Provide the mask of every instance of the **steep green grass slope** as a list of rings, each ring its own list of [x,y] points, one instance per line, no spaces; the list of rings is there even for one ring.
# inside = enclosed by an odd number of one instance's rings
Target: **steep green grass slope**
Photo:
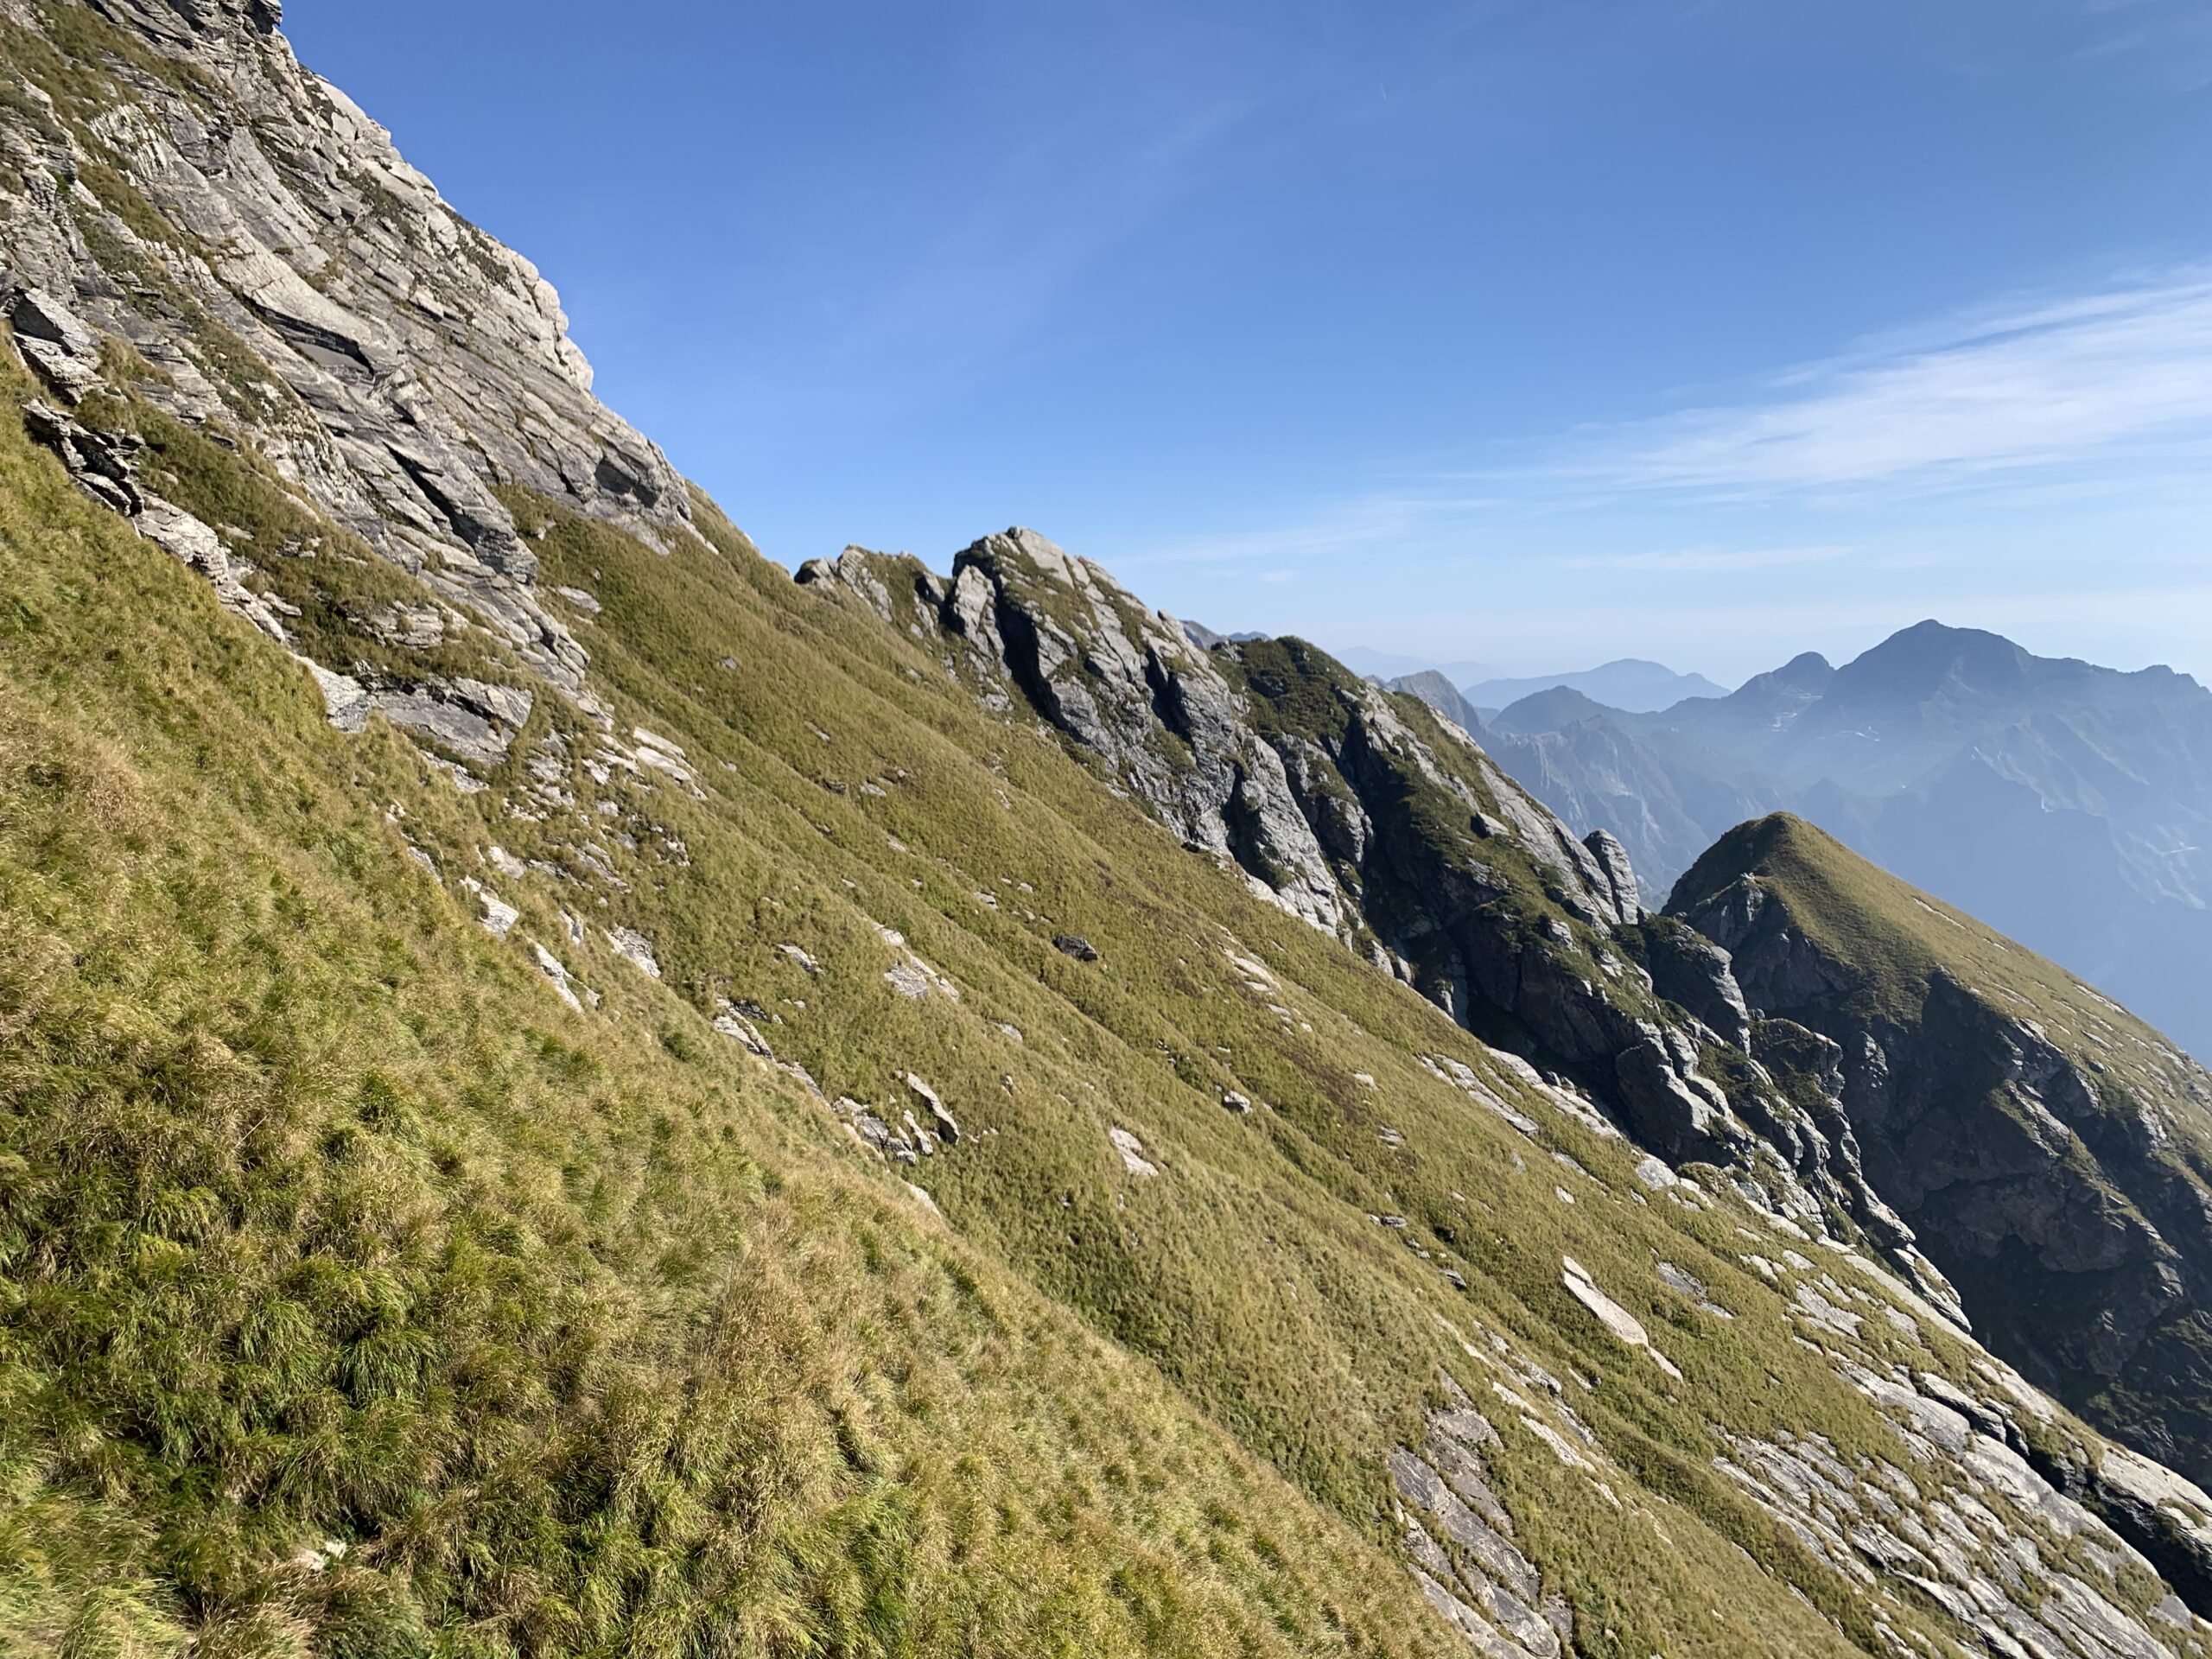
[[[1727,1171],[1669,1171],[1571,1090],[1510,1058],[1173,835],[1022,702],[982,685],[918,617],[792,582],[702,499],[678,512],[643,442],[584,396],[544,292],[291,65],[264,5],[4,0],[2,230],[46,285],[0,283],[44,381],[1,359],[0,650],[0,1653],[331,1655],[1657,1655],[2204,1654],[2204,1636],[2145,1563],[2054,1489],[2103,1449],[1841,1239],[1821,1242]],[[1569,926],[1522,824],[1482,823],[1385,766],[1402,828],[1499,872],[1498,914],[1466,918],[1506,973],[1640,982],[1597,921]],[[1268,642],[1238,671],[1270,738],[1328,741],[1352,680],[1310,647]],[[1472,751],[1448,749],[1450,772],[1497,805]],[[69,298],[108,327],[71,344]]]
[[[0,1653],[1437,1653],[1443,1645],[1402,1572],[1240,1451],[1165,1386],[954,1236],[897,1182],[850,1155],[819,1108],[645,983],[610,974],[604,1007],[583,1021],[411,859],[385,808],[423,790],[420,757],[390,731],[349,741],[327,730],[307,679],[215,606],[188,573],[86,503],[13,435],[0,443]]]
[[[207,1652],[1432,1652],[1444,1639],[1401,1570],[1385,1454],[1413,1442],[1448,1372],[1499,1421],[1491,1477],[1588,1654],[1881,1651],[1880,1628],[1948,1630],[1940,1607],[1827,1566],[1713,1467],[1721,1445],[1809,1433],[1869,1467],[1900,1458],[1896,1432],[1739,1255],[1752,1216],[1720,1199],[1645,1201],[1630,1150],[1548,1103],[1427,1005],[1180,849],[1035,729],[993,718],[892,632],[805,594],[703,512],[721,545],[664,555],[539,507],[548,578],[591,583],[602,608],[587,637],[619,714],[683,745],[707,798],[640,774],[600,790],[618,811],[523,817],[536,724],[488,790],[467,794],[390,728],[332,734],[307,678],[167,557],[74,494],[51,459],[0,436],[7,771],[5,846],[5,1588],[21,1650],[167,1651],[186,1632]],[[894,1111],[908,1071],[927,1079],[961,1123],[961,1141],[900,1173],[850,1144],[825,1105],[708,1023],[726,997],[825,1087]],[[1866,1325],[1852,1354],[1972,1376],[1972,1357],[1934,1320]],[[1560,1286],[1569,1253],[1649,1325],[1680,1378],[1619,1343]],[[1419,1062],[1456,1058],[1538,1122],[1532,1137]],[[552,947],[600,1007],[569,1009],[526,950]],[[465,874],[519,909],[505,942],[477,928]],[[1661,1257],[1692,1271],[1737,1317],[1708,1315],[1653,1273]],[[917,959],[961,994],[909,999],[885,977]],[[658,984],[606,944],[611,926],[652,941]],[[576,874],[586,826],[603,836],[612,880]],[[1133,1131],[1158,1175],[1129,1174],[1109,1137]],[[1082,963],[1052,944],[1073,931],[1100,952]],[[936,1223],[899,1175],[925,1184],[950,1224]]]

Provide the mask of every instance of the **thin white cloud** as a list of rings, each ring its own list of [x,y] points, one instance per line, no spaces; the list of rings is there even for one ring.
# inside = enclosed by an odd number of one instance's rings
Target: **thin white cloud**
[[[2199,467],[2212,440],[2212,269],[2196,267],[2138,283],[1973,317],[1878,343],[1862,352],[1774,377],[1761,397],[1586,435],[1554,476],[1581,485],[1737,496],[1982,487],[2033,468],[2055,476],[2088,468]]]
[[[1118,553],[1122,564],[1300,564],[1376,556],[1460,559],[1508,550],[1532,524],[1659,500],[1694,512],[1793,500],[1816,509],[2000,491],[2012,512],[2071,511],[2123,492],[2131,504],[2185,507],[2212,496],[2212,264],[2081,292],[1994,306],[1873,337],[1844,353],[1776,372],[1738,402],[1580,432],[1528,448],[1524,461],[1466,471],[1396,473],[1390,487],[1314,503],[1302,519],[1256,531],[1198,536]],[[1854,550],[1824,542],[1734,548],[1723,543],[1652,550],[1587,550],[1555,562],[1568,568],[1726,575],[1834,563]]]
[[[1425,544],[1446,527],[1462,525],[1508,504],[1498,498],[1373,493],[1318,505],[1305,521],[1259,531],[1194,536],[1163,544],[1135,549],[1115,555],[1116,567],[1218,565],[1266,562],[1282,566],[1405,550]]]
[[[2168,3],[2166,0],[2111,0],[2087,6],[2091,33],[2076,54],[2086,62],[2121,61],[2128,64],[2164,90],[2193,92],[2212,83],[2212,16],[2194,3]]]
[[[1560,561],[1568,568],[1669,572],[1738,572],[1779,569],[1827,563],[1851,556],[1855,550],[1844,544],[1744,549],[1702,548],[1577,556]]]

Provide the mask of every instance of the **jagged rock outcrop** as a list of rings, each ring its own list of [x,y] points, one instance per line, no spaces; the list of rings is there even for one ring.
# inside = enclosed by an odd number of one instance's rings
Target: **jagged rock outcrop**
[[[1573,1611],[1562,1597],[1545,1592],[1539,1570],[1517,1545],[1515,1522],[1492,1487],[1484,1453],[1500,1442],[1496,1430],[1455,1379],[1446,1374],[1440,1380],[1447,1404],[1429,1414],[1427,1436],[1421,1448],[1396,1447],[1387,1459],[1410,1572],[1431,1605],[1486,1659],[1560,1659],[1575,1634]]]
[[[2023,1451],[2022,1413],[2002,1389],[1971,1394],[1929,1374],[1901,1379],[1844,1360],[1842,1372],[1866,1395],[1893,1414],[1893,1427],[1916,1470],[1943,1465],[1962,1476],[1959,1487],[1933,1498],[1893,1463],[1844,1457],[1822,1434],[1784,1432],[1771,1440],[1737,1437],[1714,1464],[1722,1475],[1783,1522],[1804,1548],[1836,1571],[1870,1585],[1889,1576],[1923,1593],[1974,1633],[1986,1652],[2012,1658],[2066,1655],[2160,1659],[2174,1636],[2196,1625],[2189,1605],[2168,1594],[2142,1614],[2130,1611],[2128,1575],[2151,1567],[2125,1535],[2082,1506],[2075,1492],[2047,1478]],[[2008,1379],[2031,1417],[2047,1412],[2016,1379]],[[2129,1455],[2109,1448],[2107,1461]]]
[[[1096,565],[1071,557],[1032,531],[1016,530],[981,541],[958,556],[950,582],[940,582],[918,566],[852,549],[836,561],[803,566],[798,581],[842,585],[890,620],[912,622],[921,613],[998,670],[1043,717],[1104,761],[1115,782],[1142,801],[1194,849],[1236,862],[1267,896],[1327,931],[1351,931],[1355,912],[1338,887],[1315,830],[1300,810],[1281,755],[1246,728],[1231,685],[1173,621],[1151,613]]]
[[[1983,929],[1889,880],[1802,822],[1777,817],[1734,832],[1683,879],[1669,907],[1726,950],[1745,999],[1762,1016],[1753,1050],[1817,1084],[1847,1124],[1871,1183],[1918,1233],[1923,1248],[1956,1286],[1982,1339],[2032,1380],[2107,1430],[2196,1478],[2212,1474],[2211,1369],[2212,1196],[2206,1139],[2212,1079],[2094,994]]]
[[[1721,953],[1682,925],[1648,921],[1626,849],[1603,831],[1582,840],[1503,775],[1463,730],[1434,719],[1420,702],[1361,679],[1303,641],[1198,635],[1140,601],[1102,569],[1025,529],[988,537],[958,554],[948,581],[910,558],[855,549],[798,570],[800,583],[847,594],[942,652],[990,707],[1031,709],[1168,827],[1189,849],[1239,868],[1255,892],[1368,956],[1495,1046],[1556,1069],[1605,1105],[1632,1135],[1673,1163],[1727,1166],[1768,1206],[1810,1227],[1865,1230],[1933,1298],[1951,1306],[1949,1289],[1912,1246],[1912,1232],[1866,1185],[1824,1101],[1799,1105],[1745,1053],[1750,1021]]]
[[[658,449],[598,403],[555,293],[531,264],[461,219],[343,94],[301,67],[281,34],[276,0],[99,0],[90,9],[115,27],[98,67],[124,97],[41,83],[16,54],[3,71],[16,95],[0,101],[0,166],[23,186],[0,193],[0,294],[22,355],[61,404],[74,407],[107,380],[191,427],[252,444],[300,496],[480,622],[539,678],[588,707],[585,652],[536,589],[536,559],[496,490],[518,486],[659,540],[688,533],[689,492]],[[87,487],[154,536],[168,515],[115,465],[119,435],[68,435]],[[43,14],[26,0],[0,0],[0,29],[38,35]],[[224,537],[216,526],[204,562],[215,565]],[[155,73],[150,54],[173,60],[176,73]]]
[[[1645,964],[1657,992],[1703,1022],[1728,1044],[1747,1053],[1751,1052],[1751,1018],[1728,952],[1693,929],[1671,918],[1654,917],[1642,931]]]

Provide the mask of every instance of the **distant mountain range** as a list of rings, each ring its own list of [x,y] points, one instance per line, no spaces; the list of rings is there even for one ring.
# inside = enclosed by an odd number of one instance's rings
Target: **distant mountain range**
[[[1433,702],[1427,694],[1440,685],[1449,689],[1471,709],[1497,711],[1531,696],[1562,686],[1611,708],[1635,712],[1658,711],[1691,697],[1726,696],[1728,689],[1698,673],[1681,673],[1658,662],[1633,658],[1617,659],[1591,669],[1530,676],[1508,676],[1493,665],[1474,661],[1440,662],[1355,645],[1337,654],[1338,660],[1363,676],[1389,683],[1395,690],[1414,690],[1411,681],[1422,678],[1428,690],[1415,692]],[[1197,628],[1193,637],[1222,638],[1205,628]]]
[[[1696,673],[1681,674],[1657,662],[1624,658],[1590,670],[1563,674],[1514,678],[1500,677],[1459,683],[1462,696],[1475,709],[1500,710],[1525,698],[1563,688],[1614,709],[1634,712],[1661,711],[1689,698],[1716,698],[1728,696],[1727,688]]]
[[[1427,658],[1385,652],[1363,646],[1352,646],[1336,653],[1337,659],[1363,677],[1390,681],[1421,673],[1437,673],[1453,687],[1496,678],[1502,671],[1497,665],[1472,660],[1439,662]]]
[[[2034,655],[1998,635],[1929,622],[1904,631],[1840,669],[1809,652],[1725,696],[1688,698],[1658,712],[1631,709],[1573,690],[1545,689],[1502,709],[1476,734],[1502,766],[1581,832],[1604,828],[1621,839],[1655,899],[1720,833],[1752,817],[1784,809],[1808,817],[1896,874],[1989,920],[2132,1006],[2200,1054],[2212,1053],[2212,692],[2165,667],[2131,673]],[[1429,684],[1404,684],[1460,723],[1479,695],[1440,701]]]

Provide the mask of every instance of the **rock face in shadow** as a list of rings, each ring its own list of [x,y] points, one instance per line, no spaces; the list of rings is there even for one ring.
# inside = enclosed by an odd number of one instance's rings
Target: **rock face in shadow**
[[[970,545],[942,578],[912,559],[855,550],[799,569],[800,583],[848,595],[895,625],[938,644],[988,706],[1033,712],[1190,849],[1240,872],[1255,892],[1371,959],[1491,1044],[1549,1071],[1595,1101],[1630,1135],[1674,1165],[1719,1165],[1772,1211],[1812,1230],[1867,1235],[1934,1300],[1949,1304],[1950,1290],[1913,1246],[1911,1231],[1866,1184],[1824,1097],[1796,1100],[1747,1052],[1751,1023],[1722,952],[1681,925],[1648,917],[1627,851],[1602,831],[1582,840],[1498,769],[1466,732],[1296,639],[1198,638],[1172,617],[1149,610],[1105,572],[1027,530],[1014,529]]]
[[[2212,1079],[2147,1029],[2063,973],[1892,880],[1802,822],[1777,817],[1734,832],[1682,880],[1669,909],[1730,954],[1734,976],[1756,1016],[1816,1034],[1834,1058],[1825,1068],[1798,1059],[1847,1122],[1871,1183],[1908,1223],[1958,1290],[1982,1340],[2035,1382],[2109,1431],[2201,1482],[2212,1474]]]

